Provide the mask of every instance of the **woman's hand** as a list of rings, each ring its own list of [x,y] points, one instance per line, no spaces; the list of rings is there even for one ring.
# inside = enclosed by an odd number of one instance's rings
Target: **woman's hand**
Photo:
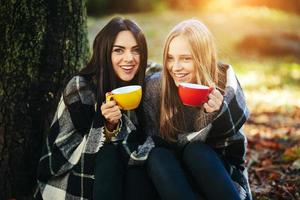
[[[118,124],[120,119],[121,119],[122,115],[121,111],[119,107],[114,100],[112,100],[102,104],[101,109],[102,114],[106,120],[107,123],[106,124],[108,129],[111,130],[115,129],[117,125]]]
[[[219,90],[218,90],[214,88],[210,94],[209,93],[209,98],[208,102],[204,104],[204,108],[206,112],[210,113],[216,111],[218,111],[220,109],[224,98],[223,97]]]

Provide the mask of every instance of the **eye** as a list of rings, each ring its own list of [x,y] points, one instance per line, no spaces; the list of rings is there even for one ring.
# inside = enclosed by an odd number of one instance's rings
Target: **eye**
[[[175,59],[171,56],[167,56],[167,61],[170,62],[174,60]]]
[[[133,48],[135,49],[131,49],[133,50],[131,51],[133,55],[139,55],[140,53],[140,52],[139,48]]]
[[[114,47],[113,52],[117,54],[121,54],[125,51],[121,48],[115,48]]]
[[[184,58],[183,56],[183,61],[186,62],[190,62],[192,59],[193,58],[189,56],[185,56]]]

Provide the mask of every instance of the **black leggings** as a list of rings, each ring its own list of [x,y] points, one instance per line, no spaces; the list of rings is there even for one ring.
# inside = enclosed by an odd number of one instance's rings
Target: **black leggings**
[[[159,147],[152,150],[147,161],[147,170],[159,194],[162,199],[183,200],[197,199],[216,200],[222,199],[223,200],[236,200],[240,199],[234,184],[220,159],[214,151],[206,144],[199,142],[192,142],[186,146],[180,156],[168,149]]]
[[[157,194],[153,185],[149,177],[148,176],[144,167],[127,167],[127,163],[126,159],[121,152],[121,145],[105,144],[99,151],[96,159],[94,187],[93,188],[93,199],[96,200],[102,199],[109,200],[122,200],[120,199],[137,200],[144,199],[148,200],[157,199]]]

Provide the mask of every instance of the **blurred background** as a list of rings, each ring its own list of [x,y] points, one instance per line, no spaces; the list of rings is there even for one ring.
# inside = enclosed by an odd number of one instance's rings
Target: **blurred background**
[[[245,131],[248,137],[249,148],[247,162],[250,172],[250,182],[255,199],[300,199],[299,191],[300,187],[300,66],[300,0],[294,0],[189,0],[125,0],[121,1],[92,0],[88,2],[88,35],[90,47],[96,34],[107,21],[117,14],[136,20],[145,32],[149,49],[149,60],[162,64],[162,53],[165,37],[173,26],[183,20],[194,17],[199,19],[205,23],[214,35],[218,49],[220,60],[233,66],[244,89],[251,116],[245,127]]]
[[[300,0],[294,0],[285,1],[281,0],[189,0],[155,0],[151,1],[143,0],[126,0],[122,1],[96,0],[90,0],[87,5],[88,11],[88,36],[91,47],[94,38],[97,33],[110,18],[116,15],[121,15],[135,20],[143,28],[148,42],[149,52],[149,60],[160,63],[162,62],[162,51],[165,37],[173,26],[179,22],[186,19],[196,17],[205,23],[211,31],[215,37],[219,52],[219,58],[224,62],[231,64],[238,74],[240,80],[247,94],[248,103],[251,108],[268,109],[270,106],[290,111],[300,106],[300,19]]]

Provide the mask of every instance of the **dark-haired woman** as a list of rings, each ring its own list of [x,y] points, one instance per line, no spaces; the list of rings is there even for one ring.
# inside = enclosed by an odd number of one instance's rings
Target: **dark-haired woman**
[[[45,199],[53,199],[57,200],[64,199],[140,199],[151,198],[151,184],[142,168],[134,167],[128,167],[128,163],[134,163],[130,157],[132,148],[143,140],[140,128],[142,125],[140,108],[131,111],[125,112],[120,109],[114,100],[105,103],[105,94],[118,87],[129,85],[143,85],[147,60],[147,47],[144,35],[136,23],[127,19],[115,17],[99,32],[94,41],[92,57],[87,66],[70,80],[64,90],[42,152],[38,168],[38,197]],[[145,196],[140,196],[143,192]],[[133,179],[138,179],[138,182]]]

